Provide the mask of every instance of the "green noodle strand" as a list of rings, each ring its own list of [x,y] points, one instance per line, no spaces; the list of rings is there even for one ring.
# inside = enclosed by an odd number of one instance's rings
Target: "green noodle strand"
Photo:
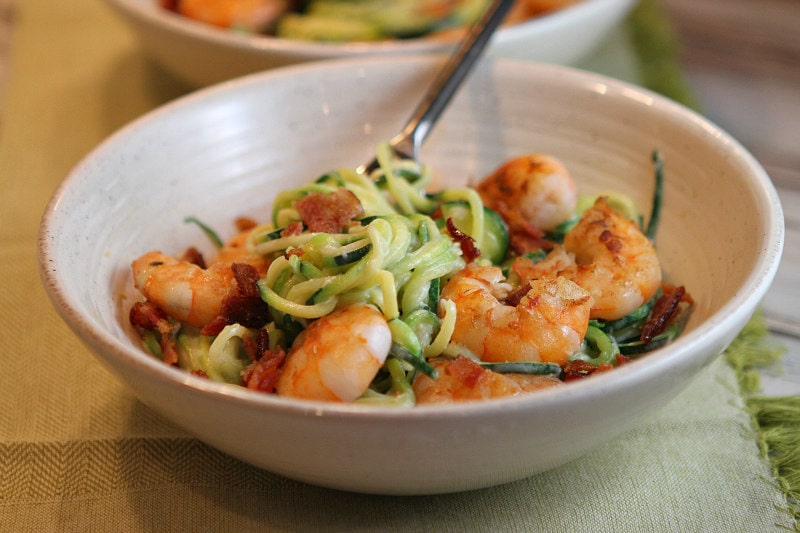
[[[377,159],[390,193],[398,204],[402,214],[410,214],[415,212],[414,208],[409,199],[407,194],[402,194],[401,187],[394,173],[392,162],[393,158],[390,149],[387,145],[381,145],[377,151]]]
[[[483,237],[485,229],[485,225],[483,203],[479,194],[475,189],[463,188],[456,188],[454,189],[446,189],[440,194],[442,202],[456,201],[461,200],[467,202],[470,208],[470,212],[472,223],[472,227],[467,232],[475,241],[477,248],[482,249],[483,245]]]
[[[443,354],[449,343],[455,328],[456,312],[456,308],[455,303],[450,300],[441,300],[440,305],[442,312],[442,318],[439,331],[431,343],[423,349],[423,353],[426,358],[432,358]]]

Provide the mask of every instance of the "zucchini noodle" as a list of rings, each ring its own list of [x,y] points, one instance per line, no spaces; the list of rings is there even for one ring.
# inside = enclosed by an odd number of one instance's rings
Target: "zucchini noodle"
[[[318,318],[334,310],[341,298],[351,304],[355,300],[350,293],[354,291],[366,302],[381,308],[387,320],[410,313],[419,308],[429,308],[428,295],[431,282],[455,272],[464,266],[459,247],[433,223],[420,219],[420,225],[426,230],[420,231],[410,218],[397,214],[375,217],[365,226],[359,226],[346,234],[319,234],[303,239],[292,236],[265,243],[270,249],[296,252],[276,257],[271,263],[266,276],[259,284],[263,299],[279,314],[304,319]],[[371,300],[369,288],[380,287],[381,300]],[[351,255],[360,256],[353,262],[348,261]],[[426,240],[419,239],[420,232],[426,236]]]
[[[234,324],[225,327],[216,337],[208,349],[207,359],[202,366],[211,380],[223,382],[234,382],[239,379],[242,371],[248,362],[246,356],[241,355],[243,339],[250,338],[254,335],[250,330],[238,324]]]
[[[272,217],[275,227],[282,228],[301,220],[293,203],[311,193],[331,193],[343,187],[356,195],[364,211],[361,223],[340,234],[319,234],[304,232],[298,235],[281,236],[281,231],[268,226],[257,227],[251,236],[250,245],[254,252],[273,257],[266,277],[258,283],[262,296],[276,315],[306,320],[322,317],[343,304],[359,301],[376,305],[388,320],[405,317],[418,309],[430,309],[429,295],[432,282],[460,270],[465,264],[458,245],[441,231],[431,216],[442,201],[462,200],[470,204],[471,226],[467,232],[475,239],[478,247],[483,229],[483,204],[477,192],[470,188],[448,189],[430,196],[425,190],[432,177],[427,167],[415,161],[394,159],[387,143],[377,148],[378,168],[368,176],[349,169],[340,169],[323,175],[313,183],[279,193],[274,202]]]

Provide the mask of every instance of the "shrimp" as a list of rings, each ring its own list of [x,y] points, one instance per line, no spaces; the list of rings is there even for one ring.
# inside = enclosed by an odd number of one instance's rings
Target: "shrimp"
[[[592,302],[589,293],[568,279],[559,277],[531,281],[529,290],[515,307],[502,302],[510,293],[510,285],[504,283],[501,270],[496,267],[471,263],[452,277],[442,290],[440,299],[453,301],[456,308],[456,317],[451,342],[457,349],[465,349],[483,361],[502,362],[506,361],[553,362],[563,366],[571,355],[579,350],[588,326],[589,312]]]
[[[264,31],[274,24],[280,16],[289,9],[289,2],[285,0],[181,0],[177,5],[176,10],[184,16],[223,28],[241,28],[253,31]]]
[[[646,302],[655,294],[661,283],[661,269],[654,247],[636,224],[612,209],[605,198],[601,197],[584,214],[576,226],[566,234],[563,246],[554,248],[542,262],[534,263],[530,258],[522,257],[515,260],[512,269],[523,281],[558,276],[563,276],[573,281],[590,293],[593,299],[590,318],[613,320],[627,315]]]
[[[513,396],[556,386],[562,383],[556,376],[550,375],[501,374],[485,369],[467,357],[461,356],[453,360],[441,359],[432,362],[432,366],[438,371],[438,379],[435,380],[421,373],[414,381],[412,386],[415,393],[417,404],[445,403]]]
[[[390,328],[382,313],[376,307],[366,304],[355,304],[337,310],[314,321],[295,339],[277,383],[276,391],[278,395],[333,402],[352,402],[365,392],[383,364],[391,348],[392,338]]]
[[[203,327],[219,315],[225,299],[236,286],[234,274],[231,267],[233,263],[245,263],[255,267],[260,276],[264,276],[268,265],[266,259],[259,255],[251,253],[244,245],[250,231],[245,231],[230,240],[220,251],[216,260],[206,269],[193,263],[177,259],[157,251],[148,252],[132,262],[131,266],[135,285],[142,295],[174,319],[196,327]]]
[[[539,154],[530,154],[507,161],[475,187],[486,205],[505,217],[513,213],[542,231],[550,231],[574,214],[577,202],[577,187],[570,174],[561,162],[550,156]]]

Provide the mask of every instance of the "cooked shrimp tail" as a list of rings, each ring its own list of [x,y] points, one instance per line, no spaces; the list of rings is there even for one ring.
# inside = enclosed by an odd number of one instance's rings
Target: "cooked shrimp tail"
[[[392,344],[391,330],[382,313],[372,305],[356,304],[337,310],[314,321],[296,338],[288,355],[276,388],[278,395],[323,401],[342,402],[353,402],[365,392],[386,360]]]

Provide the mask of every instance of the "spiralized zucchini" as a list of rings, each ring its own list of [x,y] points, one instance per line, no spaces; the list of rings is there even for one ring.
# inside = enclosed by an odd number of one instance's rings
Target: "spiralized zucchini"
[[[483,204],[473,189],[447,189],[433,199],[424,191],[432,176],[426,166],[410,160],[395,160],[384,144],[378,151],[379,168],[368,176],[349,169],[342,169],[326,174],[311,184],[279,193],[274,203],[272,219],[275,226],[280,228],[302,221],[292,204],[309,193],[331,193],[342,187],[352,192],[365,210],[360,224],[350,227],[348,233],[334,234],[305,232],[299,235],[283,236],[271,226],[263,226],[252,233],[250,244],[255,252],[272,258],[267,275],[258,283],[263,299],[269,304],[276,322],[293,321],[302,325],[348,303],[359,302],[371,303],[381,309],[387,320],[406,319],[418,310],[437,311],[438,293],[431,295],[432,287],[438,287],[438,280],[460,270],[464,265],[459,246],[439,228],[431,216],[444,197],[461,199],[469,203],[471,212],[479,214],[473,218],[470,234],[478,235],[482,232]],[[431,353],[431,347],[425,346],[426,353]]]

